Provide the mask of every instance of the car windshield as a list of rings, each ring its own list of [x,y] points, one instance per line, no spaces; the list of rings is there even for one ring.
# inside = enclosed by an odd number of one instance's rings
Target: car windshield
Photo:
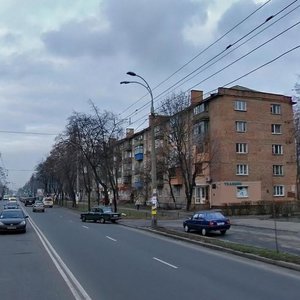
[[[205,218],[209,220],[217,219],[221,219],[225,217],[224,216],[222,213],[218,212],[210,212],[212,213],[207,213],[205,214]]]
[[[0,214],[0,219],[13,218],[23,218],[24,216],[22,211],[3,211],[1,215]]]
[[[103,212],[112,212],[112,211],[111,207],[103,207],[102,210],[103,208]]]

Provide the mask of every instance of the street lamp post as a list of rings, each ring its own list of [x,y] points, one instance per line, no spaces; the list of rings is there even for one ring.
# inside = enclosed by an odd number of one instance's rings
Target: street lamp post
[[[151,143],[151,171],[152,193],[152,227],[158,226],[157,225],[157,220],[156,216],[157,212],[157,183],[156,162],[156,151],[155,147],[154,122],[155,115],[154,114],[154,107],[153,94],[151,89],[147,81],[141,76],[135,73],[130,71],[131,72],[127,72],[127,75],[134,76],[140,78],[143,82],[144,83],[137,81],[123,81],[119,83],[122,84],[126,84],[135,83],[140,85],[147,89],[148,93],[150,94],[151,100],[151,121],[150,125]]]

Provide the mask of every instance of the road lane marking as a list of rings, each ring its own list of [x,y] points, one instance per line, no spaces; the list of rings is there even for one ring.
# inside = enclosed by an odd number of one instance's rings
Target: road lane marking
[[[90,228],[84,225],[81,226],[84,228],[88,229]]]
[[[115,242],[117,241],[117,240],[111,237],[107,236],[105,237]]]
[[[92,300],[90,297],[70,270],[65,264],[43,233],[31,218],[28,219],[31,225],[37,234],[42,244],[59,272],[69,288],[73,295],[76,300]]]
[[[155,257],[153,257],[153,259],[159,262],[171,267],[175,269],[178,269],[178,267],[167,262],[162,260]]]

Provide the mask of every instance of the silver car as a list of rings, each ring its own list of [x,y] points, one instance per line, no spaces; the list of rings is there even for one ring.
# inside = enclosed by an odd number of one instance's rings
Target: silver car
[[[43,203],[44,202],[38,201],[34,203],[32,207],[32,211],[35,212],[45,212],[45,207]]]

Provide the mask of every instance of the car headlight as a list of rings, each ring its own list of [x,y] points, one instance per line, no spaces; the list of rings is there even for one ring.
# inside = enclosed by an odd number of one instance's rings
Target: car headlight
[[[4,225],[1,221],[0,224],[0,225]]]
[[[20,225],[26,225],[26,221],[25,220],[21,222]]]

